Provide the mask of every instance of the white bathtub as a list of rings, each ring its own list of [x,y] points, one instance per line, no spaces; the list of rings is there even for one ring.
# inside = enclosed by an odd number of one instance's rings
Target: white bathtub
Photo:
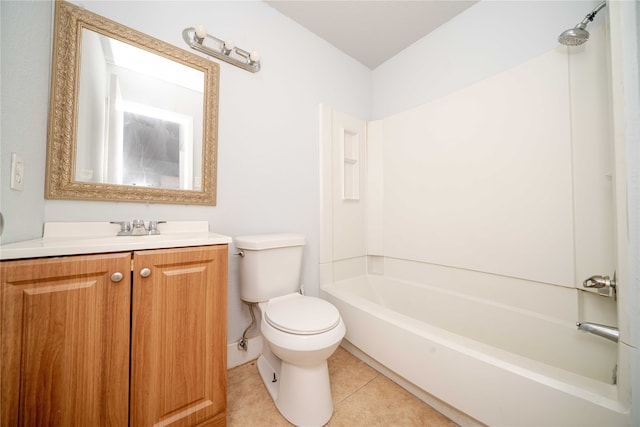
[[[347,328],[346,339],[373,359],[420,389],[473,418],[491,426],[624,426],[630,423],[628,409],[617,400],[617,388],[589,365],[588,349],[575,344],[583,338],[573,325],[562,325],[550,319],[429,286],[371,275],[342,281],[322,286],[322,295],[339,309]],[[554,342],[568,344],[548,346],[550,333]]]

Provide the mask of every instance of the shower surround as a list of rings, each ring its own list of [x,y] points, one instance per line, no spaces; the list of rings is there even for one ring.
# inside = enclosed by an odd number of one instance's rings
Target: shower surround
[[[612,153],[604,27],[592,31],[592,39],[577,53],[563,46],[432,102],[378,121],[364,123],[321,106],[321,232],[320,269],[322,294],[339,307],[347,325],[346,339],[390,371],[472,418],[491,425],[546,424],[555,413],[566,425],[626,424],[628,409],[619,394],[629,386],[626,356],[615,343],[576,330],[575,322],[586,321],[618,326],[616,300],[582,289],[582,281],[593,274],[613,274],[616,265],[613,234]],[[509,410],[482,390],[502,387],[501,396],[514,395]],[[479,406],[461,389],[473,385]],[[431,353],[450,354],[451,358],[430,358]]]

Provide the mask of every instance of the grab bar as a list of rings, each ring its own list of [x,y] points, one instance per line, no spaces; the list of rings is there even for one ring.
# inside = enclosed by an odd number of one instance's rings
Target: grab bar
[[[589,322],[577,322],[576,325],[579,330],[590,333],[594,334],[617,343],[619,339],[619,332],[618,328],[613,327]]]

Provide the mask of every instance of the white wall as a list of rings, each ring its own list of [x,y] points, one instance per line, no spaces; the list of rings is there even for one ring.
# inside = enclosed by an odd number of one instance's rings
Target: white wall
[[[46,153],[50,58],[52,6],[50,2],[36,1],[31,2],[1,1],[0,5],[1,79],[0,110],[0,211],[4,215],[5,227],[0,243],[8,243],[41,236],[44,217],[44,170]],[[21,154],[25,162],[24,191],[18,192],[10,189],[10,156],[12,152]]]
[[[573,284],[573,254],[570,104],[566,55],[551,53],[432,102],[385,119],[384,134],[384,249],[387,256],[498,274],[550,283]]]
[[[383,175],[385,255],[573,287],[596,272],[612,274],[615,268],[613,236],[612,151],[609,111],[605,33],[602,26],[592,29],[591,41],[580,50],[557,48],[517,66],[434,101],[384,119]]]
[[[218,198],[216,207],[99,202],[43,200],[49,80],[50,34],[52,2],[46,1],[2,2],[2,212],[5,217],[4,243],[41,237],[43,221],[106,221],[138,218],[173,220],[208,220],[212,231],[231,236],[253,233],[287,231],[303,233],[307,238],[303,277],[306,292],[313,294],[318,292],[317,278],[319,203],[317,130],[317,105],[323,101],[359,118],[371,116],[371,71],[262,2],[110,1],[81,2],[87,9],[182,48],[187,48],[181,37],[182,29],[202,23],[216,37],[233,39],[240,48],[260,51],[262,68],[256,75],[225,63],[221,63],[218,147]],[[231,255],[229,269],[229,342],[235,342],[249,323],[249,315],[238,298],[236,258]],[[19,193],[9,189],[8,158],[13,150],[25,157],[26,173],[25,192]]]
[[[373,119],[380,119],[433,100],[533,58],[557,46],[557,36],[564,30],[575,26],[600,1],[591,0],[587,1],[481,1],[430,34],[416,42],[373,71]],[[603,23],[603,12],[595,18],[591,25]]]

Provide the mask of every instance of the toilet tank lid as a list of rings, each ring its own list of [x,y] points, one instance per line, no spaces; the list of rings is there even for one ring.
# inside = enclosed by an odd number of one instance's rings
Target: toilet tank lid
[[[269,249],[294,246],[303,246],[305,243],[305,236],[300,234],[286,233],[262,234],[256,235],[238,236],[234,238],[235,246],[239,249],[256,250]]]

